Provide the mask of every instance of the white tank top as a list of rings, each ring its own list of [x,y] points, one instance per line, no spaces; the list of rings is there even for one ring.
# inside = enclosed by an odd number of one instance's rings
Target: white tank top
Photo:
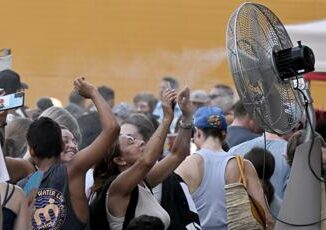
[[[137,217],[143,215],[147,215],[157,217],[162,221],[165,227],[165,230],[169,227],[170,223],[170,219],[169,215],[161,206],[150,191],[145,185],[145,187],[138,185],[139,192],[137,205],[136,208],[135,213],[135,217]],[[125,217],[116,217],[110,214],[109,210],[107,208],[107,219],[108,219],[111,230],[121,230],[123,226],[123,224]]]

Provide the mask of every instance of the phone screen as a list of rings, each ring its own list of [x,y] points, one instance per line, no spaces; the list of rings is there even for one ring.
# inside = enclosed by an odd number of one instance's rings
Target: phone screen
[[[16,93],[10,94],[2,96],[0,96],[0,111],[8,110],[11,109],[20,107],[24,105],[24,93],[22,92],[18,92]]]

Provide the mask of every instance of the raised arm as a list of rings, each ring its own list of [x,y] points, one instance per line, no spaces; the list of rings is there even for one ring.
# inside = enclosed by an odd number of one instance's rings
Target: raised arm
[[[190,153],[190,144],[193,125],[193,113],[194,109],[189,99],[189,95],[190,93],[189,88],[185,88],[179,93],[178,98],[178,103],[180,108],[182,112],[181,123],[176,139],[172,147],[171,153],[166,156],[166,157],[156,164],[148,174],[146,179],[151,186],[154,187],[160,183],[168,177]]]
[[[85,186],[85,179],[86,171],[90,168],[97,162],[104,158],[109,148],[116,140],[119,134],[120,128],[110,108],[94,86],[85,81],[83,78],[79,78],[74,81],[74,87],[79,93],[81,95],[92,100],[98,111],[102,127],[102,130],[98,137],[87,147],[76,154],[71,161],[67,162],[67,169],[71,202],[76,215],[81,221],[86,222],[88,221],[88,205],[84,190]]]
[[[176,94],[174,90],[167,89],[163,94],[162,103],[164,116],[162,122],[147,143],[145,147],[144,151],[142,155],[131,167],[127,169],[118,176],[113,182],[109,189],[110,196],[109,199],[109,207],[111,206],[110,203],[114,198],[115,196],[119,198],[123,198],[129,197],[132,191],[146,176],[158,159],[162,152],[163,146],[171,123],[173,118],[172,102],[176,100]]]
[[[102,130],[98,137],[87,147],[76,154],[73,159],[69,162],[67,167],[68,171],[69,177],[73,177],[74,175],[79,174],[85,175],[86,171],[93,165],[100,160],[106,155],[109,148],[117,139],[120,129],[119,125],[114,116],[109,106],[98,92],[95,86],[91,85],[83,78],[77,78],[74,82],[74,87],[79,93],[81,95],[92,100],[96,107],[99,114],[100,120],[102,126]]]
[[[34,173],[36,169],[35,168],[31,162],[26,159],[16,158],[9,157],[5,157],[5,160],[9,175],[10,175],[10,182],[12,183],[16,183],[20,180],[26,177],[32,173]]]

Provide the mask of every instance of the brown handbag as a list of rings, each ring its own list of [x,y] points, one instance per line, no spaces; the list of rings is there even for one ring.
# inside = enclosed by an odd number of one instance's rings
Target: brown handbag
[[[244,175],[244,161],[242,156],[236,156],[236,158],[240,174],[240,179],[238,183],[234,183],[226,185],[225,184],[226,196],[227,215],[228,227],[229,230],[252,229],[265,229],[266,223],[265,213],[263,209],[259,203],[252,197],[248,194],[247,189],[247,183],[246,179]]]

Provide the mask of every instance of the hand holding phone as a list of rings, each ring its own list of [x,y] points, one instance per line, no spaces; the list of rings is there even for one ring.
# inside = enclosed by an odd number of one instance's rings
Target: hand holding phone
[[[173,110],[174,110],[176,105],[176,101],[177,100],[173,101],[171,105]],[[170,82],[167,81],[167,87],[168,89],[172,89]]]
[[[22,92],[18,92],[16,93],[10,94],[2,96],[0,96],[0,111],[8,110],[11,109],[20,107],[24,105],[24,93]]]

